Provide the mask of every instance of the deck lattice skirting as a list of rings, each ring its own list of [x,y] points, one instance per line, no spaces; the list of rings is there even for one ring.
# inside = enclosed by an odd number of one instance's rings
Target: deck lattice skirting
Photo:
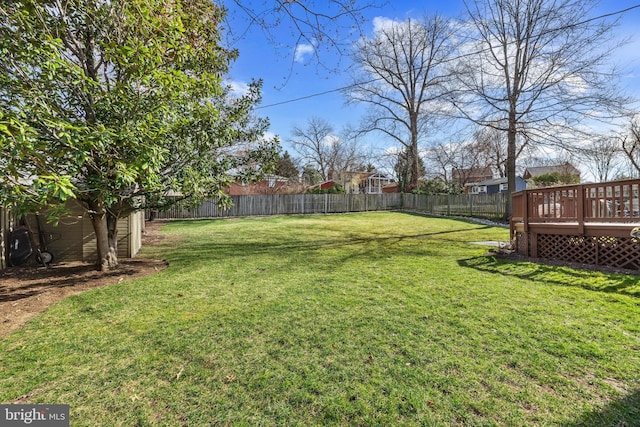
[[[640,179],[604,183],[553,187],[521,191],[513,195],[513,215],[511,219],[511,237],[516,251],[520,254],[534,258],[543,258],[571,262],[636,270],[640,270],[640,239],[631,231],[640,226]]]

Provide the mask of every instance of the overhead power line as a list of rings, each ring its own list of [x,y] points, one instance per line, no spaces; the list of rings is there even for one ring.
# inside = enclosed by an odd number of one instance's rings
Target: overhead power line
[[[376,82],[382,80],[382,77],[355,83],[337,88],[311,94],[299,97],[273,103],[256,107],[255,110],[270,108],[297,102],[322,96],[337,92],[339,92],[362,85]],[[627,13],[635,9],[640,8],[640,3],[621,10],[604,14],[576,23],[543,32],[542,35],[553,31],[557,31],[574,27],[598,20]],[[485,48],[477,51],[459,55],[455,57],[444,60],[443,62],[448,62],[483,53],[489,50]]]

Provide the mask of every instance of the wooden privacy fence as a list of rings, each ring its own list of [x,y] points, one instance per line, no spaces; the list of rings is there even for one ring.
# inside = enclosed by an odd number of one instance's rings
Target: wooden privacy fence
[[[280,215],[317,214],[394,210],[410,210],[433,214],[456,216],[473,216],[497,219],[504,217],[506,197],[504,194],[481,195],[421,195],[398,193],[390,194],[337,194],[255,195],[231,196],[233,206],[228,209],[220,209],[215,200],[206,201],[196,208],[190,209],[176,205],[165,211],[157,213],[157,218],[172,219],[189,219]]]
[[[640,179],[613,182],[553,187],[521,191],[513,194],[513,213],[510,224],[512,240],[515,244],[517,252],[527,256],[553,259],[581,263],[640,270],[640,229],[636,230],[640,225]]]
[[[431,196],[395,193],[370,195],[366,194],[321,194],[232,196],[233,207],[226,209],[220,209],[215,200],[206,201],[197,208],[189,209],[175,206],[168,210],[157,214],[157,218],[186,219],[304,214],[318,214],[394,210],[409,210],[441,215],[474,216],[496,219],[504,217],[505,197],[501,194],[491,195]],[[8,210],[0,207],[0,270],[8,267],[9,247],[9,236],[15,224],[15,218]],[[70,243],[61,239],[54,243],[60,246],[55,249],[59,259],[63,259],[66,254],[74,253],[73,249],[78,247],[78,243]],[[77,226],[73,231],[57,229],[68,238],[79,233]],[[94,242],[84,237],[80,243],[80,247],[94,247]],[[125,237],[132,233],[139,237],[139,229],[129,232],[120,231],[119,235]],[[121,242],[119,249],[125,247]],[[137,222],[132,223],[137,227]]]

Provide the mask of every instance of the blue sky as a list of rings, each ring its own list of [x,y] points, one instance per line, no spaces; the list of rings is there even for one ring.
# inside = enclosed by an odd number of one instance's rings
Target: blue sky
[[[357,125],[364,111],[364,107],[346,106],[343,96],[338,92],[278,105],[273,105],[295,99],[337,89],[348,84],[348,58],[339,56],[336,52],[318,49],[321,61],[331,65],[340,61],[337,72],[330,72],[316,65],[309,51],[300,51],[297,57],[293,47],[295,40],[289,27],[284,24],[273,32],[276,42],[282,47],[274,46],[259,27],[253,26],[233,47],[239,49],[240,58],[233,64],[229,78],[238,85],[255,78],[264,80],[262,107],[257,112],[271,121],[271,132],[280,136],[284,148],[294,154],[288,142],[293,125],[304,127],[309,118],[318,117],[331,122],[337,134],[347,124]],[[365,21],[362,28],[367,36],[373,34],[373,23],[376,18],[403,19],[420,17],[437,13],[447,17],[459,17],[463,11],[462,0],[440,0],[404,1],[392,0],[384,8],[373,8],[365,11]],[[622,83],[628,94],[640,98],[640,7],[623,15],[621,26],[617,28],[620,37],[628,37],[631,41],[614,56],[626,72]],[[602,2],[598,14],[610,13],[640,4],[640,0],[610,0]],[[377,147],[389,145],[370,134],[364,142]],[[231,25],[241,26],[233,21]]]

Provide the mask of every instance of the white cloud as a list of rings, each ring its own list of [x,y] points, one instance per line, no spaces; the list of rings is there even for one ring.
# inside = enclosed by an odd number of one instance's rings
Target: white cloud
[[[329,134],[322,139],[321,144],[325,146],[330,147],[340,144],[342,142],[340,137],[337,136],[332,134]]]
[[[262,140],[265,141],[274,140],[272,139],[278,138],[279,140],[279,135],[269,131],[268,131],[264,133]]]
[[[388,29],[399,23],[400,22],[386,17],[374,17],[373,20],[373,25],[374,33],[377,33],[383,30]]]
[[[225,83],[230,89],[231,95],[239,97],[243,96],[247,94],[249,90],[249,85],[245,82],[230,80],[225,81]]]
[[[396,156],[401,152],[401,148],[397,146],[388,146],[384,151],[384,155],[389,156]]]
[[[295,49],[294,57],[294,61],[300,63],[305,61],[307,55],[308,55],[312,54],[315,50],[314,46],[310,44],[298,44]]]

